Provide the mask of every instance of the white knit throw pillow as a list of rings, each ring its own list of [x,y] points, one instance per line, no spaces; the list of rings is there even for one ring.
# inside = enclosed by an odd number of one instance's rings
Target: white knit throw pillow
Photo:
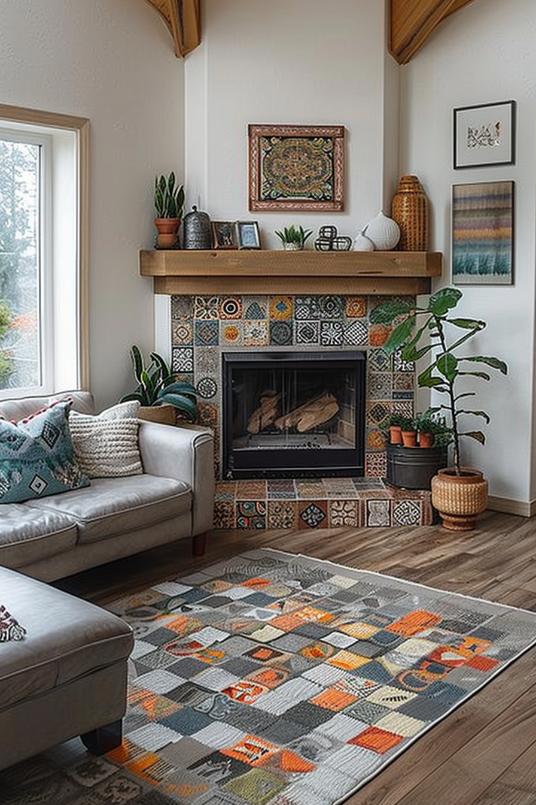
[[[75,452],[81,471],[90,478],[121,477],[142,474],[143,470],[138,442],[139,420],[135,417],[140,404],[127,402],[113,407],[96,416],[85,415],[70,411],[69,423]]]

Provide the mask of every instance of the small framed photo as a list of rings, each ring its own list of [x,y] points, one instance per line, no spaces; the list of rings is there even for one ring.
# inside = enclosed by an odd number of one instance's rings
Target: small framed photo
[[[460,169],[515,164],[516,136],[516,101],[505,102],[458,108],[454,110],[454,169]]]
[[[234,222],[224,221],[213,221],[212,224],[213,242],[213,246],[215,249],[222,250],[237,249],[236,231]]]
[[[260,234],[258,222],[254,221],[237,221],[235,225],[236,241],[239,249],[260,249]]]

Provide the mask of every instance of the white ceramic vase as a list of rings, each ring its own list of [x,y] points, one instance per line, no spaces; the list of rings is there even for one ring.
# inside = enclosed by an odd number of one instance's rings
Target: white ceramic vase
[[[353,246],[353,250],[360,252],[371,252],[375,250],[375,246],[371,239],[365,235],[364,230],[354,239]]]
[[[400,240],[401,234],[398,224],[392,219],[384,215],[382,210],[363,230],[364,235],[373,242],[376,250],[385,251],[389,251],[395,248]]]

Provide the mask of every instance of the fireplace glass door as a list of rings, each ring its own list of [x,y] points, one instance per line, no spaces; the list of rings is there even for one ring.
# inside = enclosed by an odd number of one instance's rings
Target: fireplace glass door
[[[230,352],[224,354],[223,427],[224,478],[273,477],[307,477],[327,475],[364,475],[364,412],[366,365],[365,352],[326,352],[316,353],[242,353]]]

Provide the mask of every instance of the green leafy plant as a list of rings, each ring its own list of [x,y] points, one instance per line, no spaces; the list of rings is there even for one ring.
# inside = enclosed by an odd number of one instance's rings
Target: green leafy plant
[[[185,197],[183,186],[176,185],[176,180],[174,172],[171,172],[167,179],[163,175],[155,178],[154,200],[156,216],[157,218],[176,219],[182,218]]]
[[[301,249],[303,249],[307,240],[312,234],[312,230],[306,230],[301,226],[297,227],[292,225],[289,227],[285,227],[283,231],[276,231],[275,233],[279,238],[283,245],[288,244],[296,244]]]
[[[145,406],[173,405],[183,418],[191,422],[195,422],[197,414],[196,389],[189,383],[176,381],[176,377],[171,371],[165,360],[155,352],[150,354],[150,363],[146,368],[143,356],[139,348],[134,345],[131,349],[130,353],[135,378],[138,384],[134,392],[123,397],[121,402],[136,400]]]
[[[414,420],[415,429],[420,433],[427,433],[434,436],[434,447],[447,446],[452,442],[452,429],[448,426],[445,416],[441,416],[432,409],[426,411],[417,415]]]
[[[476,392],[460,391],[458,386],[466,378],[475,378],[489,383],[491,379],[488,369],[496,370],[506,375],[508,370],[505,362],[495,357],[464,354],[463,346],[486,327],[485,321],[459,317],[451,314],[458,304],[463,295],[458,288],[445,288],[432,295],[426,308],[421,308],[407,301],[396,299],[380,305],[371,312],[371,322],[395,325],[384,347],[388,354],[400,350],[403,361],[416,361],[430,355],[430,363],[418,376],[418,385],[446,395],[447,403],[429,409],[431,413],[447,412],[450,417],[456,475],[462,475],[460,449],[461,437],[469,437],[485,445],[485,436],[480,430],[462,430],[462,423],[466,416],[477,417],[489,423],[490,419],[487,413],[481,410],[468,410],[459,405],[462,400],[476,396]]]

